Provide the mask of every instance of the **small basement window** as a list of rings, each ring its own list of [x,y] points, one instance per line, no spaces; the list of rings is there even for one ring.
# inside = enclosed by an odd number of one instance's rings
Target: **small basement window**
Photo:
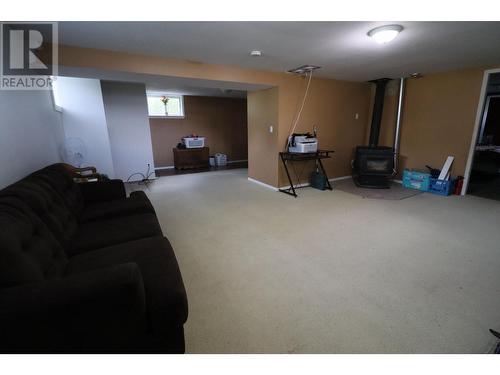
[[[147,94],[148,113],[150,117],[182,118],[184,117],[183,96],[177,95]]]

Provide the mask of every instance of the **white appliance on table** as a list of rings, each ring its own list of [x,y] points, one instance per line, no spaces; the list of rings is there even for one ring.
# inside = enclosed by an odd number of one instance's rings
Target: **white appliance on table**
[[[186,147],[187,148],[200,148],[204,147],[205,137],[186,137],[182,138],[183,143]]]
[[[291,153],[313,153],[317,152],[318,146],[318,142],[317,138],[309,135],[304,135],[294,134],[289,137],[289,144],[288,151]]]

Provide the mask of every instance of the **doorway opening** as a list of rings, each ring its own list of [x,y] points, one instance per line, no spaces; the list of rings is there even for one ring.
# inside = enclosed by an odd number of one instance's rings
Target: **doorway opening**
[[[118,172],[109,171],[108,176],[130,182],[136,181],[129,176],[139,177],[146,176],[158,177],[226,169],[243,168],[247,170],[252,163],[247,160],[256,153],[249,151],[250,138],[254,139],[249,123],[249,110],[253,105],[247,103],[247,94],[268,89],[267,85],[170,76],[165,76],[88,68],[81,68],[62,66],[59,73],[61,77],[92,81],[96,91],[92,98],[100,101],[101,113],[101,128],[109,134],[98,138],[105,143],[109,162]],[[194,161],[187,160],[187,164],[191,164],[195,167],[176,168],[174,157],[175,149],[191,151],[197,148],[183,147],[183,139],[187,137],[194,138],[199,144],[200,138],[204,138],[203,147],[208,150],[202,155],[204,166],[198,167]],[[212,157],[218,156],[221,162],[211,166]],[[133,85],[135,90],[133,95],[129,92]],[[136,99],[133,106],[129,105],[132,99]],[[116,87],[110,95],[110,86]],[[142,158],[136,157],[140,150]],[[96,152],[88,152],[92,156]],[[196,156],[200,161],[200,155]]]
[[[183,103],[183,115],[175,117],[150,115],[151,138],[157,176],[167,176],[248,167],[247,106],[246,91],[236,90],[199,89],[196,95],[191,94],[179,96]],[[149,102],[156,98],[157,93],[147,92]],[[160,101],[161,96],[156,100]]]
[[[489,199],[500,200],[500,71],[486,71],[483,85],[474,137],[473,147],[469,156],[467,194],[481,197]]]

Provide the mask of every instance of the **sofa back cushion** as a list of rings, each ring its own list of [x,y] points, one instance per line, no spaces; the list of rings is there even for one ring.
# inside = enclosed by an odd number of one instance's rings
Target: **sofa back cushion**
[[[63,164],[54,164],[35,172],[27,177],[37,181],[43,181],[50,185],[55,192],[63,199],[68,207],[76,217],[79,217],[84,208],[84,199],[79,186],[73,179],[73,177]]]
[[[59,243],[54,237],[50,231],[38,217],[20,210],[14,205],[9,205],[9,198],[3,198],[0,203],[0,288],[2,288],[49,279],[63,277],[68,262],[64,251]]]
[[[35,214],[44,223],[63,247],[69,246],[72,238],[76,232],[78,227],[78,220],[63,198],[54,189],[48,182],[32,176],[28,177],[8,187],[0,192],[0,202],[5,198],[9,205],[14,207],[26,214]]]

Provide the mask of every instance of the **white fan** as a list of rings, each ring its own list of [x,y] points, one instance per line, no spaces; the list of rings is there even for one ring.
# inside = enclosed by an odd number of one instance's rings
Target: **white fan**
[[[83,141],[79,138],[67,138],[61,148],[61,155],[63,160],[67,163],[72,165],[76,167],[81,167],[84,163],[86,159],[87,154],[87,150],[85,145]]]

